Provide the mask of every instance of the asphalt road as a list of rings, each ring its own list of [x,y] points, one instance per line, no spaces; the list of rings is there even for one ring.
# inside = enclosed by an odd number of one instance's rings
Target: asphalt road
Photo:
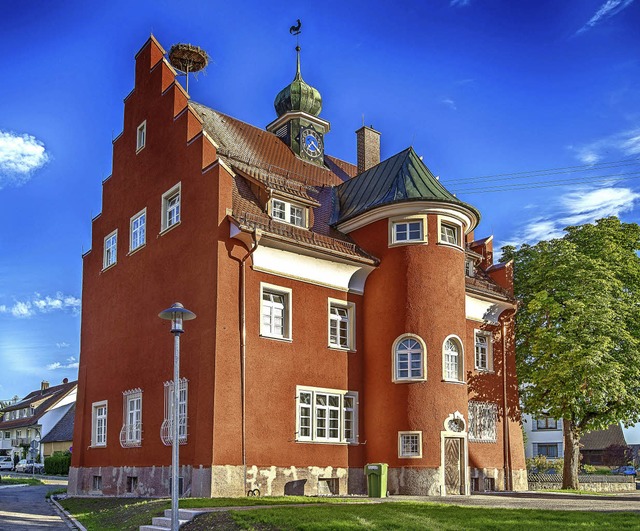
[[[0,485],[0,531],[27,531],[42,530],[69,531],[68,527],[45,498],[46,493],[59,487],[59,485],[19,486],[10,486]]]

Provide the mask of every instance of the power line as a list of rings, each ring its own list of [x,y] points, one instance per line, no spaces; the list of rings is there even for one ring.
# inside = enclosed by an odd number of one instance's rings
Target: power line
[[[640,157],[633,158],[587,165],[572,166],[515,172],[472,177],[455,179],[450,179],[446,181],[448,184],[488,180],[512,180],[525,179],[531,177],[539,177],[552,175],[611,169],[620,167],[640,164]]]

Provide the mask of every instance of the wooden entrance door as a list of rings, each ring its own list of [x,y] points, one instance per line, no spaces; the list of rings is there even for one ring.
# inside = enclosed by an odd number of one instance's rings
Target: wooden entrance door
[[[444,441],[445,483],[446,494],[464,494],[465,490],[464,457],[464,446],[463,439],[460,438],[446,437]]]

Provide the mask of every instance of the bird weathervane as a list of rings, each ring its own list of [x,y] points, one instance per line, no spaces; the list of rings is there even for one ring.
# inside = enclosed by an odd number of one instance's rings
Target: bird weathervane
[[[297,25],[291,26],[289,30],[291,35],[299,35],[301,32],[301,23],[300,19],[297,19]]]

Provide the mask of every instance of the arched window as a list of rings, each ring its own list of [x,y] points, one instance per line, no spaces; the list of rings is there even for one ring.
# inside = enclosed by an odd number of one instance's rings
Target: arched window
[[[420,337],[413,335],[405,335],[398,338],[394,343],[393,354],[394,362],[393,366],[394,368],[393,381],[405,381],[426,380],[425,358],[426,346]]]
[[[449,336],[445,341],[443,347],[444,379],[451,381],[463,381],[463,353],[462,344],[456,336]]]

